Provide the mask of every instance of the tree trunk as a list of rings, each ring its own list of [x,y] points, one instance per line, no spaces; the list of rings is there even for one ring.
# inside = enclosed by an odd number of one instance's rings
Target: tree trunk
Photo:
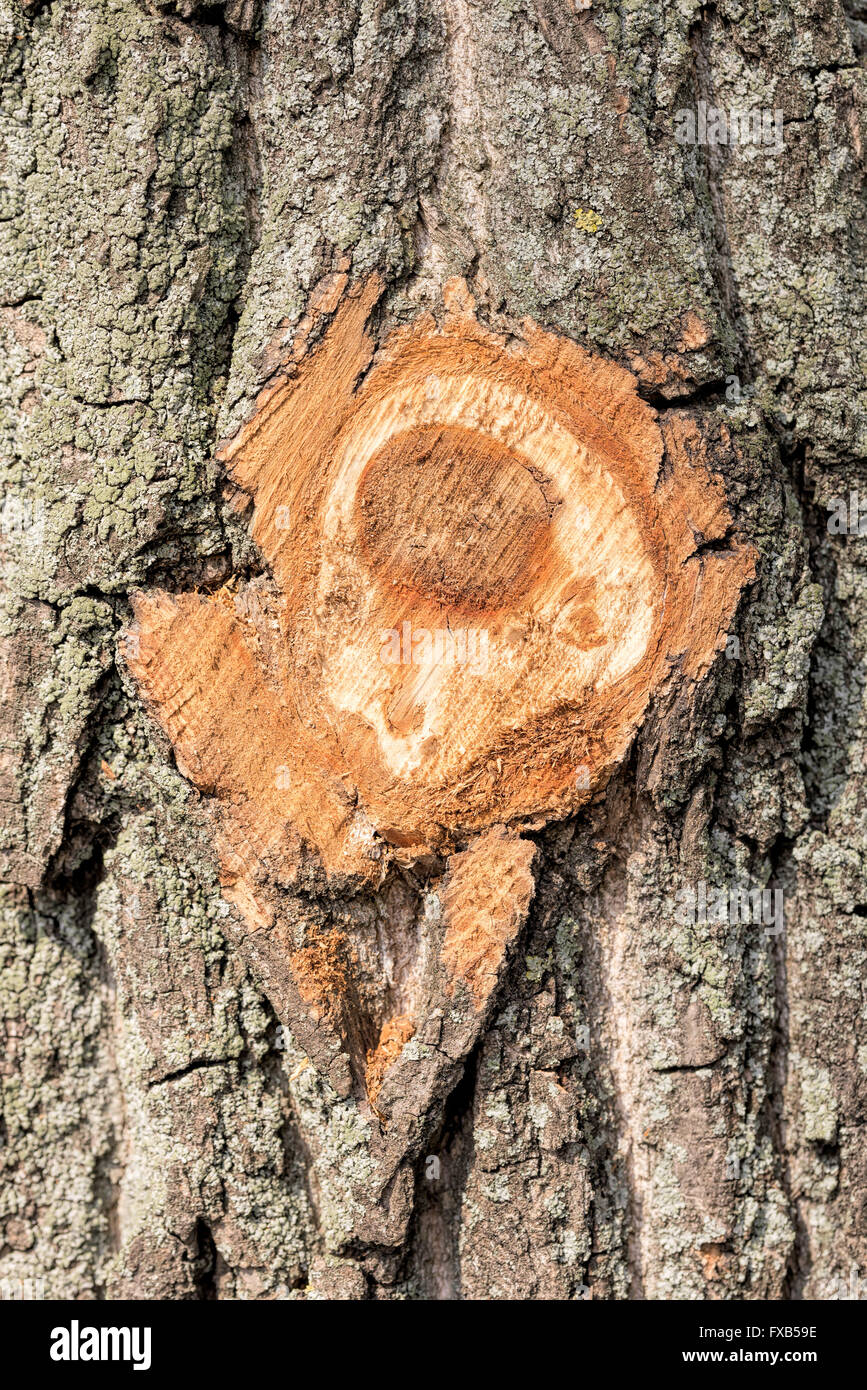
[[[865,12],[853,3],[626,5],[615,0],[243,0],[201,7],[193,0],[4,0],[3,13],[2,411],[4,643],[0,1291],[31,1286],[54,1298],[782,1299],[851,1297],[867,1274],[867,894],[864,677],[867,646],[863,177]],[[414,629],[483,643],[446,662],[401,645]]]

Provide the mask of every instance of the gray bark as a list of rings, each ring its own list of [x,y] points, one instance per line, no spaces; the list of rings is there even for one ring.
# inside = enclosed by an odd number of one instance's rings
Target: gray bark
[[[0,847],[5,885],[0,945],[0,1280],[41,1279],[48,1296],[85,1298],[831,1298],[867,1275],[867,903],[865,666],[867,538],[827,530],[831,500],[866,491],[864,372],[864,11],[823,3],[635,5],[609,0],[231,0],[225,5],[4,0],[0,257],[5,674]],[[406,1190],[371,1193],[364,1222],[356,1219],[373,1141],[371,1116],[334,1088],[281,1023],[256,965],[237,951],[199,801],[125,676],[117,645],[136,587],[193,588],[262,569],[214,449],[241,421],[288,346],[315,284],[349,258],[353,277],[378,269],[388,280],[380,333],[435,305],[448,276],[465,275],[487,323],[514,334],[525,316],[635,370],[661,418],[688,408],[733,446],[719,450],[737,523],[761,556],[731,647],[717,662],[694,707],[654,707],[626,764],[587,812],[539,833],[536,900],[483,1035],[427,1118]],[[753,921],[683,925],[673,907],[679,889],[700,884],[784,890],[784,931]],[[676,114],[699,105],[783,113],[784,146],[679,144]],[[362,905],[321,899],[303,910],[356,913],[359,934],[406,930],[399,882]],[[574,218],[577,207],[598,213],[596,232]]]

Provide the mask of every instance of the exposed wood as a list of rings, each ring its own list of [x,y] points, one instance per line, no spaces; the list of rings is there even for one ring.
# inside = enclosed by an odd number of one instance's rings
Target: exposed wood
[[[160,596],[138,596],[136,633],[141,655],[129,663],[199,787],[216,789],[286,828],[261,833],[264,845],[294,826],[330,869],[370,873],[370,863],[352,838],[353,802],[386,842],[418,854],[495,823],[535,825],[574,810],[590,797],[622,757],[655,689],[671,678],[701,678],[723,643],[752,563],[749,549],[735,541],[705,554],[703,544],[724,541],[730,521],[720,480],[675,434],[664,466],[661,430],[629,374],[527,323],[524,342],[509,347],[477,322],[465,285],[449,285],[442,327],[425,317],[390,337],[371,368],[373,344],[365,325],[382,286],[374,279],[347,293],[322,343],[291,377],[265,392],[252,419],[224,452],[236,481],[255,498],[252,531],[270,564],[281,597],[275,612],[287,653],[275,675],[280,716],[253,671],[250,616],[239,612],[232,640],[214,644],[212,627],[231,624],[210,599],[175,598],[173,618]],[[294,786],[275,796],[275,766],[289,766]],[[206,730],[196,728],[201,698],[213,709]]]
[[[638,398],[632,375],[527,322],[523,341],[510,347],[478,322],[464,282],[446,284],[442,325],[425,316],[389,337],[376,359],[367,321],[383,286],[373,277],[345,292],[342,278],[316,295],[307,318],[337,308],[320,344],[260,397],[254,416],[223,452],[234,478],[254,499],[252,531],[269,562],[277,592],[250,584],[231,597],[139,593],[128,645],[129,668],[173,743],[179,767],[214,802],[224,887],[255,932],[272,927],[281,912],[268,886],[296,883],[306,855],[317,855],[327,874],[381,882],[392,856],[409,863],[433,850],[451,852],[470,834],[503,824],[450,861],[444,892],[446,930],[441,957],[446,979],[464,982],[478,1011],[485,1006],[532,897],[532,847],[515,833],[575,810],[593,795],[623,756],[657,686],[701,678],[724,640],[742,589],[753,573],[750,549],[735,542],[703,555],[704,544],[726,542],[730,522],[720,481],[711,472],[696,424],[671,427],[667,456],[653,410]],[[301,996],[316,1015],[330,1020],[375,1096],[411,1016],[379,1020],[380,1040],[371,1052],[352,992],[349,944],[338,969],[319,938],[289,955]]]
[[[490,996],[501,970],[507,946],[513,944],[525,919],[535,887],[531,869],[536,849],[529,841],[512,838],[498,827],[478,839],[469,850],[451,857],[443,894],[445,928],[442,955],[452,995],[458,980],[468,986],[477,1009],[482,1008]]]

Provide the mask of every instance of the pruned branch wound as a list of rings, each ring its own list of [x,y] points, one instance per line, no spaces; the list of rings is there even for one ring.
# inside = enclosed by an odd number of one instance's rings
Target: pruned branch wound
[[[495,856],[526,875],[532,858],[519,834],[575,811],[602,785],[625,753],[656,691],[674,680],[687,686],[701,679],[722,644],[753,563],[750,549],[734,543],[702,551],[706,542],[726,538],[730,522],[720,480],[708,471],[684,428],[670,430],[667,455],[654,410],[639,399],[633,375],[528,322],[521,342],[510,346],[480,323],[463,281],[446,284],[442,324],[427,314],[389,336],[376,355],[367,320],[384,287],[375,276],[344,291],[320,345],[259,398],[253,417],[222,452],[234,480],[254,498],[252,532],[272,570],[274,588],[251,585],[234,597],[139,593],[129,666],[175,749],[180,769],[213,799],[224,883],[254,930],[274,920],[268,885],[295,882],[305,860],[315,854],[328,875],[381,883],[392,859],[409,863],[467,845],[506,883],[512,870],[491,865],[490,829],[504,826]],[[455,862],[446,897],[451,922],[441,956],[446,977],[461,978],[478,1009],[489,999],[503,952],[520,927],[533,887],[503,895],[522,911],[484,912],[472,870]]]

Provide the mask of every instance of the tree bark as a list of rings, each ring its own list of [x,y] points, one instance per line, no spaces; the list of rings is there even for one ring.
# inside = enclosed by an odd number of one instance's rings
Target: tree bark
[[[625,5],[612,0],[230,0],[224,4],[4,0],[0,257],[3,609],[0,1289],[30,1281],[52,1298],[788,1299],[850,1297],[867,1277],[867,876],[864,677],[867,644],[864,289],[865,14],[858,3]],[[423,352],[518,390],[610,464],[625,504],[600,510],[629,604],[618,618],[614,578],[588,589],[592,546],[573,559],[584,646],[623,644],[639,627],[629,525],[662,535],[656,645],[619,714],[577,662],[563,697],[521,705],[514,767],[494,700],[441,783],[374,767],[387,735],[357,734],[354,684],[345,725],[332,724],[334,605],[350,603],[337,583],[321,612],[303,587],[323,546],[312,496],[337,470],[337,435],[406,383],[425,488],[389,444],[363,486],[382,524],[364,539],[371,570],[483,615],[525,580],[556,506],[542,458],[518,486],[496,413],[471,415],[489,454],[442,417],[445,371]],[[431,557],[402,541],[419,508],[440,528],[470,490],[478,524]],[[521,565],[465,559],[516,507]],[[389,705],[388,730],[407,739],[428,696]],[[484,743],[488,781],[460,781]],[[475,492],[449,471],[466,447]]]

